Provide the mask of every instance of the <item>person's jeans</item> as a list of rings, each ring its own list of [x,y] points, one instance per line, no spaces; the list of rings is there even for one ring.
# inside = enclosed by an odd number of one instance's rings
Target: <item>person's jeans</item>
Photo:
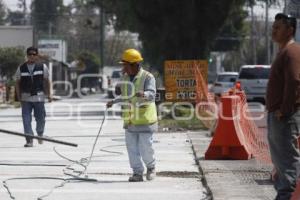
[[[142,159],[145,164],[147,168],[154,168],[155,166],[154,150],[152,145],[153,143],[153,132],[129,132],[127,129],[125,132],[125,138],[127,150],[129,158],[130,166],[132,169],[134,174],[137,174],[142,175],[144,170]]]
[[[269,145],[272,161],[276,170],[277,176],[275,180],[274,186],[277,192],[276,200],[289,200],[296,186],[296,182],[300,172],[300,160],[297,137],[299,136],[300,120],[300,111],[297,111],[296,113],[288,117],[284,117],[279,120],[276,117],[274,112],[270,112],[268,115],[268,139]]]
[[[23,121],[24,133],[28,135],[34,135],[33,132],[31,123],[32,121],[32,110],[34,111],[34,115],[36,122],[36,131],[38,135],[39,136],[43,136],[45,124],[45,120],[46,114],[44,104],[44,102],[21,102],[22,110],[22,117]],[[29,142],[33,140],[28,137],[26,137],[26,141]]]

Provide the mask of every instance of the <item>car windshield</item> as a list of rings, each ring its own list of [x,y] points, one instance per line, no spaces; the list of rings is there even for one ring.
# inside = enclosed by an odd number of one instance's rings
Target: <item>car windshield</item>
[[[112,78],[120,78],[121,76],[121,71],[113,71],[112,76]]]
[[[239,78],[242,79],[268,79],[269,77],[270,68],[256,67],[258,68],[244,68],[241,70]]]
[[[218,75],[217,80],[219,82],[234,82],[237,77],[237,75]]]

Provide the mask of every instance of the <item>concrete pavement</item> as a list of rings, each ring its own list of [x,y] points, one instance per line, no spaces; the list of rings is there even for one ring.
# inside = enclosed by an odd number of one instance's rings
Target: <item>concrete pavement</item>
[[[276,197],[276,192],[273,187],[273,184],[270,180],[272,165],[259,162],[254,159],[246,160],[205,160],[204,157],[206,150],[207,150],[212,138],[207,136],[210,133],[203,131],[199,132],[190,132],[188,134],[192,142],[193,148],[195,152],[197,160],[200,166],[207,185],[209,189],[208,190],[214,200],[272,200]],[[263,134],[267,134],[266,129],[266,114],[263,105],[256,103],[249,103],[249,108],[253,117],[256,117],[254,121]]]
[[[96,182],[79,181],[71,180],[66,181],[62,180],[71,177],[65,175],[64,171],[68,165],[74,170],[66,170],[71,173],[83,171],[82,167],[61,157],[54,152],[53,147],[62,155],[71,160],[78,161],[89,156],[102,119],[106,100],[97,98],[71,99],[47,104],[47,110],[46,135],[53,138],[79,144],[78,148],[60,145],[47,142],[39,146],[35,140],[33,148],[23,148],[24,138],[8,135],[1,133],[0,148],[0,182],[13,178],[25,178],[20,180],[11,180],[5,181],[13,197],[23,200],[42,199],[65,200],[69,199],[76,200],[96,200],[103,199],[112,200],[123,199],[138,200],[142,199],[151,200],[164,200],[168,199],[177,200],[197,200],[206,198],[206,189],[202,186],[201,177],[193,152],[191,143],[187,133],[156,133],[154,139],[154,146],[156,150],[158,177],[153,181],[145,181],[141,183],[128,183],[128,177],[131,172],[124,143],[124,132],[122,128],[122,120],[118,117],[109,117],[104,125],[103,132],[96,146],[95,152],[91,162],[87,169],[88,178],[97,179]],[[8,108],[0,111],[0,125],[2,129],[22,132],[22,123],[19,109]],[[0,184],[0,200],[12,199],[4,187]],[[118,111],[119,107],[114,107],[114,111]]]
[[[204,155],[212,138],[207,137],[207,133],[204,130],[203,132],[191,133],[188,134],[193,144],[193,147],[202,172],[205,178],[205,181],[214,200],[273,200],[277,196],[272,183],[270,180],[270,171],[272,170],[272,166],[257,162],[255,159],[247,160],[205,160]]]
[[[157,166],[158,176],[154,181],[139,183],[128,183],[128,177],[131,172],[129,168],[128,159],[124,143],[124,132],[122,128],[122,122],[119,117],[113,117],[111,112],[105,124],[102,135],[97,144],[95,153],[91,163],[87,168],[88,177],[97,179],[97,182],[69,181],[63,187],[59,187],[46,197],[40,199],[52,199],[59,200],[74,199],[95,200],[100,198],[109,200],[120,199],[162,199],[182,200],[189,199],[242,200],[272,200],[275,196],[275,191],[269,179],[270,177],[271,166],[259,163],[252,159],[247,161],[221,160],[204,160],[204,155],[212,138],[208,136],[208,132],[204,131],[190,132],[164,132],[155,134],[154,141],[157,157]],[[54,138],[80,144],[78,148],[69,147],[45,142],[42,146],[35,143],[35,148],[23,149],[24,139],[15,136],[1,135],[0,148],[1,161],[0,166],[0,180],[17,177],[37,177],[70,178],[62,173],[68,164],[78,171],[83,171],[82,167],[73,164],[57,155],[53,150],[54,145],[59,153],[73,160],[79,160],[89,155],[102,118],[106,99],[94,99],[89,97],[85,99],[69,99],[47,105],[48,117],[47,116],[46,134]],[[22,180],[13,180],[6,182],[16,199],[36,199],[50,192],[54,186],[59,186],[65,182],[61,180],[41,179],[26,179]],[[22,132],[20,109],[10,109],[0,110],[0,122],[1,128]],[[0,189],[0,199],[11,199],[5,189],[1,184]],[[119,107],[113,107],[113,111],[118,112]],[[261,129],[264,123],[259,122]],[[196,163],[200,165],[200,174],[199,169]]]

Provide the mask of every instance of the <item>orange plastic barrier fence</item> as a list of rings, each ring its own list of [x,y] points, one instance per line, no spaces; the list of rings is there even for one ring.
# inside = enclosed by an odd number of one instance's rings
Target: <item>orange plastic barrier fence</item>
[[[212,113],[218,112],[218,116],[219,118],[216,130],[213,138],[205,155],[205,159],[230,159],[245,160],[254,157],[259,161],[264,163],[271,164],[271,160],[269,150],[267,139],[267,131],[264,129],[259,129],[255,123],[249,111],[246,96],[243,91],[233,91],[223,94],[221,98],[221,103],[219,107],[219,111],[215,111],[215,106],[211,106],[216,103],[215,101],[214,94],[208,92],[207,85],[202,76],[199,70],[195,67],[194,69],[196,82],[196,103],[206,103],[198,108],[203,111],[208,111]],[[298,180],[296,188],[290,200],[300,200],[300,180]],[[298,142],[300,147],[300,139],[299,137]]]
[[[252,155],[259,161],[270,164],[272,163],[267,138],[267,131],[263,131],[257,127],[250,112],[245,93],[242,91],[238,91],[234,94],[240,97],[241,105],[242,105],[241,110],[240,120],[237,122],[239,123],[243,133],[245,135],[247,143],[246,142],[247,149],[249,149]]]
[[[205,154],[205,159],[229,159],[246,160],[251,158],[251,152],[247,149],[246,144],[246,140],[244,136],[241,131],[241,127],[237,124],[235,119],[239,117],[240,98],[237,96],[225,96],[221,97],[221,101],[218,124],[213,138],[210,144],[208,149]]]
[[[248,106],[244,92],[238,92],[235,94],[231,94],[233,93],[226,94],[221,97],[221,102],[218,117],[219,115],[218,124],[214,136],[205,155],[205,159],[232,159],[245,160],[254,157],[259,160],[267,163],[271,163],[268,145],[266,136],[265,132],[258,129],[256,125],[252,119],[251,113],[249,111]]]

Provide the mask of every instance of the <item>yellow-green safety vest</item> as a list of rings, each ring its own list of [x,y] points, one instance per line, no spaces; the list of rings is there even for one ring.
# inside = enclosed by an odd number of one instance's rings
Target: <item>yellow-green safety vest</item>
[[[124,81],[121,87],[122,97],[127,100],[125,100],[125,104],[122,105],[122,116],[125,125],[149,125],[154,123],[157,122],[157,114],[155,102],[153,102],[145,100],[141,97],[136,97],[135,94],[139,91],[144,91],[144,86],[146,78],[150,76],[152,77],[152,74],[142,69],[140,69],[140,70],[136,76],[134,83],[130,82],[129,76],[127,75],[124,76],[123,81]],[[131,90],[131,94],[129,94],[128,85],[134,86]],[[133,84],[128,84],[128,83],[132,83]]]

